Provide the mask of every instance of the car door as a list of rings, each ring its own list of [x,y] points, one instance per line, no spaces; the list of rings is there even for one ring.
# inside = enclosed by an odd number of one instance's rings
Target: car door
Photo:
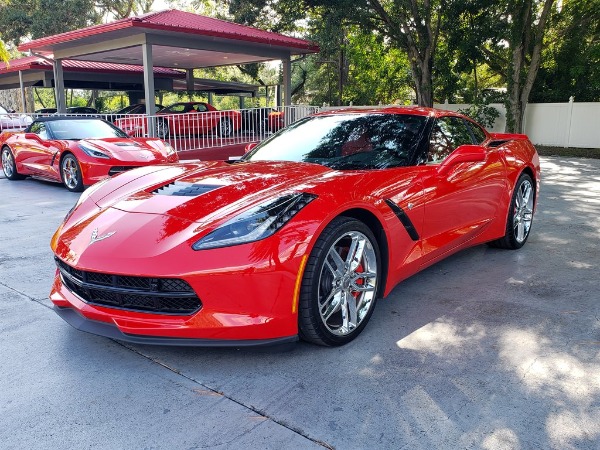
[[[471,127],[477,126],[459,116],[446,116],[437,119],[432,129],[427,164],[428,171],[423,179],[423,187],[425,194],[425,218],[423,226],[423,250],[424,264],[436,258],[479,235],[494,218],[499,204],[499,200],[506,190],[503,161],[494,149],[485,147],[487,136],[480,128],[474,133]],[[442,163],[457,151],[460,146],[465,145],[481,145],[485,155],[483,161],[469,162],[461,162],[440,170]]]
[[[58,150],[50,138],[46,124],[43,122],[36,122],[30,127],[29,132],[20,135],[17,146],[18,158],[23,165],[33,174],[38,176],[55,178],[54,170],[52,166],[53,159]],[[32,138],[26,138],[26,134],[34,134],[38,136],[38,139]]]

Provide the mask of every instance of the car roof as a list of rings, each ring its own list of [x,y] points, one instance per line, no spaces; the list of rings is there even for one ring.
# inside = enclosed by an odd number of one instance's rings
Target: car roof
[[[370,114],[374,113],[381,114],[407,114],[424,116],[435,117],[445,116],[449,115],[454,116],[463,117],[462,115],[453,111],[448,111],[435,108],[431,108],[418,106],[387,106],[389,107],[355,108],[349,108],[335,109],[318,113],[317,115],[358,114],[359,113],[363,114],[368,113]]]

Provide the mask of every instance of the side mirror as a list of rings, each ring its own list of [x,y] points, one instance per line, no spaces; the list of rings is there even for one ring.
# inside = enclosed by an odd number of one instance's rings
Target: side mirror
[[[245,146],[244,153],[248,153],[250,151],[255,147],[257,146],[257,143],[255,142],[251,143],[250,143]]]
[[[453,167],[458,164],[468,162],[484,162],[487,155],[485,148],[479,145],[461,145],[447,158],[442,162],[438,168],[438,174],[442,175],[449,171]]]

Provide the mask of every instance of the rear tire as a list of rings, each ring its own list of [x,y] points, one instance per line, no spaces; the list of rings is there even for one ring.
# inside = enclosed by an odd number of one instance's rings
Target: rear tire
[[[165,120],[161,120],[159,119],[156,123],[156,134],[158,138],[163,139],[169,137],[170,131],[168,122]]]
[[[344,345],[358,336],[366,325],[374,309],[381,279],[381,260],[379,248],[375,237],[372,232],[364,223],[349,217],[338,217],[327,226],[319,237],[309,257],[303,277],[299,302],[299,334],[302,339],[319,345],[330,346]]]
[[[80,165],[76,157],[71,154],[67,154],[62,158],[60,167],[61,169],[61,176],[63,183],[68,190],[72,192],[83,192],[84,187]]]
[[[17,172],[16,163],[14,156],[11,150],[8,146],[3,146],[1,153],[1,159],[3,171],[7,179],[12,180],[17,180],[25,178],[25,177]]]
[[[233,126],[232,122],[230,118],[224,117],[226,118],[221,118],[218,124],[217,129],[217,134],[222,137],[228,137],[232,134],[233,130]]]
[[[502,238],[488,243],[493,247],[507,249],[518,249],[522,247],[527,240],[530,233],[533,217],[535,189],[532,178],[524,172],[519,178],[516,184],[509,208],[505,234]]]

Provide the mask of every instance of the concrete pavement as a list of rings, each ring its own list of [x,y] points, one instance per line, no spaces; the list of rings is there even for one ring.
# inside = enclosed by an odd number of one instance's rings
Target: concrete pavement
[[[48,297],[54,266],[48,244],[52,233],[78,197],[60,186],[29,179],[13,183],[0,176],[0,349],[0,447],[5,448],[297,448],[516,449],[563,448],[597,449],[600,442],[600,160],[543,158],[543,181],[540,201],[529,241],[520,251],[506,251],[480,246],[459,253],[400,284],[388,298],[379,303],[367,328],[357,340],[341,348],[323,348],[299,342],[291,351],[267,352],[227,349],[170,348],[127,345],[74,330],[51,311]]]

